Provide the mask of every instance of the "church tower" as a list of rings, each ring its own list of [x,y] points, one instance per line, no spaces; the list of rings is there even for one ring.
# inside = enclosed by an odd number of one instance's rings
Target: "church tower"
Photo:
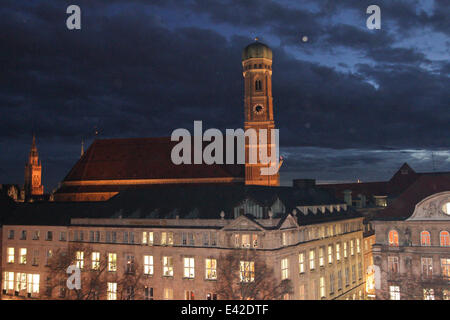
[[[25,195],[27,198],[33,196],[39,195],[43,195],[44,191],[41,181],[42,168],[37,149],[35,136],[33,134],[33,139],[31,149],[29,155],[28,162],[25,166],[25,183],[24,185]]]
[[[245,150],[246,155],[245,174],[245,183],[249,185],[279,186],[279,173],[272,175],[261,175],[261,168],[270,166],[261,164],[259,157],[259,151],[261,147],[266,147],[267,155],[270,156],[271,148],[271,143],[277,143],[271,140],[271,129],[275,129],[273,113],[272,82],[272,50],[266,45],[255,39],[255,42],[249,45],[243,50],[242,57],[243,74],[245,90],[244,97],[245,122],[244,126],[246,130],[250,128],[255,129],[258,134],[258,142],[255,144],[250,143],[249,139],[246,139]],[[267,129],[267,146],[259,145],[259,129]],[[258,160],[256,164],[249,163],[249,152],[255,151],[255,147],[258,155]]]

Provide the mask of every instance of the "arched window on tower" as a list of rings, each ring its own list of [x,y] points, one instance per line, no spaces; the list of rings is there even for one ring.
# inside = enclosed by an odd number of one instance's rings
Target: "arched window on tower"
[[[450,235],[448,231],[441,231],[440,234],[440,246],[443,247],[450,247]]]
[[[261,91],[262,89],[262,84],[261,80],[256,80],[255,83],[255,90],[257,91]]]
[[[420,235],[421,246],[430,246],[431,244],[431,240],[430,233],[427,231],[422,231]]]

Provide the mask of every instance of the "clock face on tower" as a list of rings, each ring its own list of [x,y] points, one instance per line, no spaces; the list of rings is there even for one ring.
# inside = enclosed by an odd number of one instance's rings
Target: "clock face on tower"
[[[259,115],[263,113],[264,111],[264,107],[260,105],[256,105],[255,107],[254,105],[254,113]]]

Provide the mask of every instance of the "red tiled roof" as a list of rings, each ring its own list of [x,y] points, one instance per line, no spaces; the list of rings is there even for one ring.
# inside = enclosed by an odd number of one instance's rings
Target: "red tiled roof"
[[[375,219],[386,220],[392,220],[405,219],[413,214],[416,204],[427,197],[440,192],[450,191],[450,173],[445,174],[441,173],[442,174],[425,174],[420,176],[415,183],[414,183],[408,188],[388,207],[377,214]]]
[[[244,165],[208,165],[204,164],[198,165],[175,165],[171,160],[171,150],[179,142],[173,142],[168,138],[133,138],[129,139],[106,139],[94,141],[84,155],[77,162],[63,181],[98,180],[146,179],[215,178],[244,178]]]

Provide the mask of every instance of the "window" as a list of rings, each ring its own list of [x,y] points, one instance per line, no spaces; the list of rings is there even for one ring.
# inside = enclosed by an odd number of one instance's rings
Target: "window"
[[[431,246],[431,240],[430,233],[427,231],[422,231],[420,235],[421,246]]]
[[[284,280],[289,278],[289,263],[287,258],[281,260],[281,279]]]
[[[253,234],[252,237],[252,242],[253,248],[257,248],[258,246],[258,236],[257,234]]]
[[[424,300],[435,300],[434,289],[428,288],[424,288],[423,290],[424,296]]]
[[[99,270],[100,266],[100,252],[92,252],[92,269],[95,270]]]
[[[28,274],[27,277],[28,278],[27,285],[27,292],[30,293],[35,294],[39,293],[39,289],[40,275],[38,274]]]
[[[304,253],[300,253],[299,256],[299,273],[301,273],[301,274],[305,272],[305,255]]]
[[[27,260],[27,249],[25,248],[21,248],[20,251],[20,256],[19,263],[22,264],[26,264]]]
[[[345,269],[345,285],[348,286],[349,284],[349,269],[347,266]]]
[[[337,278],[338,290],[341,290],[342,288],[342,272],[340,269],[337,274]]]
[[[356,266],[354,265],[352,265],[352,281],[353,283],[356,282]]]
[[[399,243],[398,232],[394,230],[390,230],[388,236],[389,246],[399,246]]]
[[[134,286],[128,286],[126,289],[126,300],[134,300],[135,294]]]
[[[319,250],[319,266],[322,267],[324,266],[324,247],[320,247]]]
[[[38,266],[39,264],[39,250],[33,250],[32,261],[32,266]]]
[[[206,269],[205,279],[212,280],[216,280],[217,278],[217,263],[216,259],[212,259],[208,258],[209,259],[205,259],[205,271]]]
[[[153,260],[153,256],[151,255],[144,255],[144,274],[147,275],[153,275],[154,269]]]
[[[14,230],[9,230],[8,237],[9,241],[10,240],[14,239]]]
[[[47,249],[46,256],[46,264],[44,265],[49,266],[51,258],[53,257],[53,252],[50,248],[48,251]]]
[[[53,232],[51,231],[47,231],[46,236],[46,240],[48,241],[52,241],[53,237]],[[83,236],[81,236],[81,241],[83,241]],[[83,235],[82,231],[81,234],[82,235]]]
[[[450,247],[450,236],[448,231],[441,231],[440,234],[440,246],[445,247]]]
[[[326,296],[325,279],[325,277],[321,276],[320,279],[320,283],[319,281],[320,287],[320,296],[321,298],[325,298]]]
[[[151,287],[145,286],[144,289],[144,300],[153,300],[154,298],[153,292],[153,288]]]
[[[390,286],[389,288],[390,300],[400,300],[400,287],[398,286]]]
[[[353,257],[354,253],[354,242],[353,238],[350,242],[350,253]]]
[[[166,300],[172,300],[173,298],[173,289],[169,288],[164,288],[164,292],[163,299]]]
[[[4,284],[3,286],[4,290],[13,290],[14,288],[14,272],[4,272]]]
[[[116,243],[117,241],[117,232],[113,231],[112,234],[112,243]]]
[[[315,268],[315,250],[313,249],[312,248],[309,252],[309,260],[310,270],[314,270]]]
[[[17,273],[16,276],[16,291],[20,291],[28,289],[27,288],[27,277],[26,273]]]
[[[388,269],[391,274],[398,274],[399,272],[399,261],[398,257],[394,256],[389,256],[388,259]]]
[[[282,246],[287,246],[288,244],[288,234],[285,232],[283,232],[282,235]]]
[[[195,296],[193,291],[191,290],[185,290],[185,300],[195,300]]]
[[[344,258],[347,258],[348,257],[347,250],[347,242],[344,242],[343,245],[343,250]]]
[[[206,298],[206,300],[217,300],[217,294],[215,293],[207,293]]]
[[[84,252],[80,251],[76,251],[76,265],[79,269],[83,269],[84,267]]]
[[[117,271],[117,254],[115,253],[109,253],[108,256],[108,271],[113,272]]]
[[[356,239],[356,249],[358,254],[361,252],[360,239]]]
[[[433,274],[432,258],[424,257],[421,258],[422,272],[422,276],[425,278],[431,278]]]
[[[134,255],[128,254],[126,256],[126,260],[125,273],[130,274],[134,274],[135,270],[134,257]]]
[[[67,237],[67,236],[66,232],[60,232],[60,236],[59,240],[62,241],[66,241]]]
[[[331,264],[333,263],[333,247],[334,246],[330,245],[328,247],[328,263]]]
[[[21,240],[26,240],[27,236],[27,232],[26,230],[22,230],[21,233],[20,241]]]
[[[255,90],[257,91],[261,91],[262,89],[262,85],[261,80],[256,80],[255,83]]]
[[[184,258],[184,274],[183,274],[185,278],[191,278],[191,279],[195,277],[195,263],[194,258],[190,257],[188,258]]]
[[[147,245],[152,246],[154,241],[153,232],[146,232],[146,231],[142,233],[142,243],[143,245]]]
[[[39,240],[40,236],[40,232],[41,231],[38,230],[34,231],[32,236],[32,240]]]
[[[173,277],[173,260],[171,256],[164,256],[163,259],[163,276],[166,276]]]
[[[15,253],[15,251],[13,247],[9,247],[8,249],[7,247],[7,263],[14,263]]]
[[[448,258],[441,258],[441,273],[443,278],[449,280],[450,280],[450,259]]]
[[[107,300],[117,300],[117,283],[113,282],[108,282],[107,285]]]
[[[358,265],[358,279],[361,280],[362,278],[363,271],[362,270],[362,262],[359,262]]]
[[[444,204],[442,208],[443,212],[448,215],[450,215],[450,202],[448,202]]]
[[[173,245],[173,232],[162,232],[161,237],[161,245]]]
[[[234,235],[235,241],[235,247],[238,248],[239,248],[240,245],[239,240],[239,235],[237,234]]]
[[[254,275],[255,271],[254,266],[254,262],[252,261],[240,261],[240,281],[243,282],[253,282],[254,280]]]
[[[246,248],[250,248],[250,235],[248,234],[243,234],[241,237],[241,247]]]
[[[340,243],[337,243],[336,246],[336,260],[339,261],[340,261],[341,257],[340,248]]]

